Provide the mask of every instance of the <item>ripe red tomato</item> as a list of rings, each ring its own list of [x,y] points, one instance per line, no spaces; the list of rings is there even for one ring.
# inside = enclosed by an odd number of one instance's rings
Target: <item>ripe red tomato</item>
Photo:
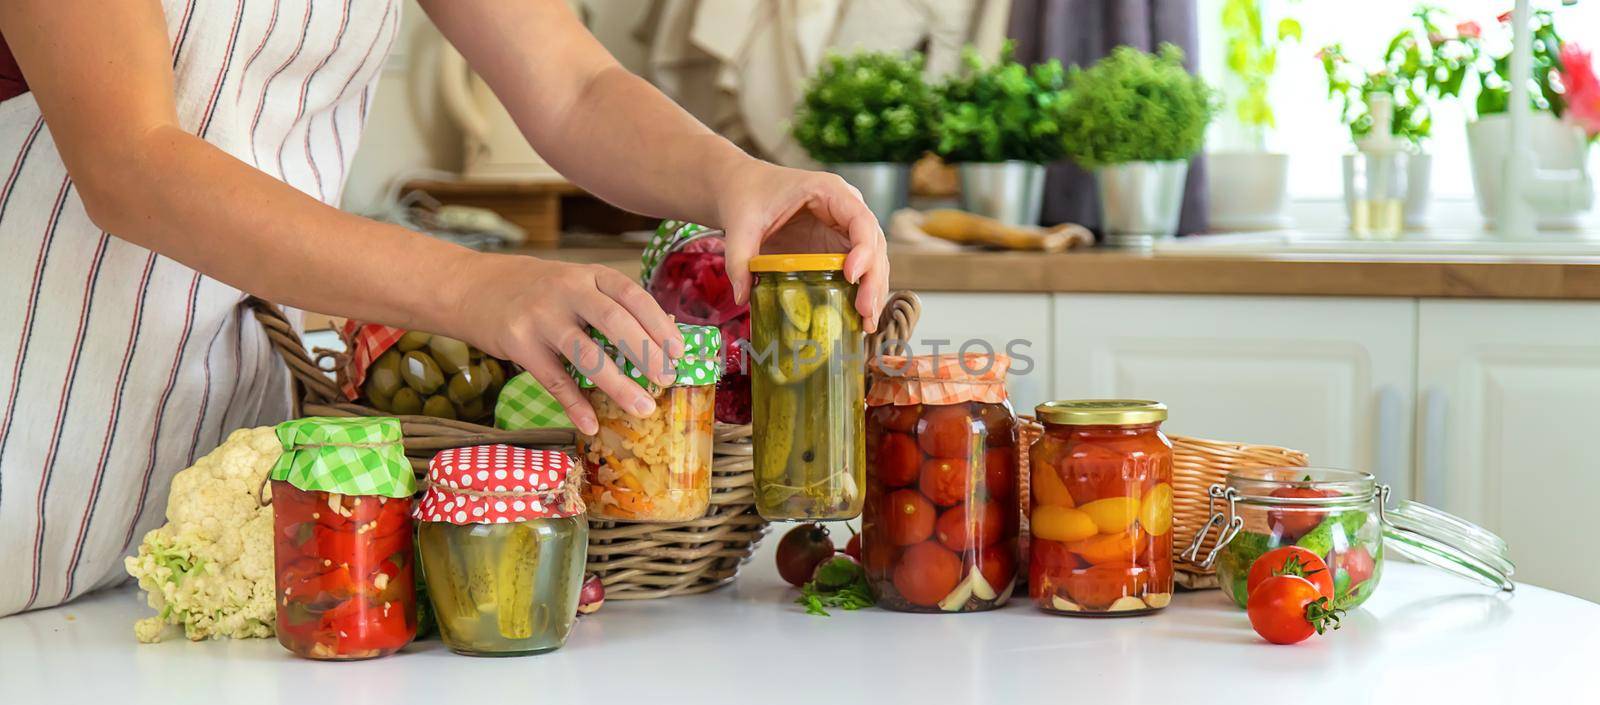
[[[1074,602],[1088,609],[1107,609],[1118,599],[1125,596],[1142,596],[1148,581],[1148,571],[1128,561],[1104,563],[1073,571],[1066,580],[1065,586],[1069,595]]]
[[[915,430],[921,411],[921,405],[894,405],[890,404],[873,408],[879,425],[888,430],[904,433],[910,433]]]
[[[1371,578],[1375,570],[1375,560],[1371,554],[1366,548],[1357,546],[1338,553],[1334,556],[1334,567],[1349,574],[1349,590]]]
[[[1063,586],[1072,572],[1085,564],[1062,543],[1034,537],[1029,542],[1029,579],[1030,595],[1036,599],[1053,592],[1055,588]]]
[[[855,533],[850,538],[842,551],[846,555],[850,556],[860,562],[862,558],[860,533]]]
[[[997,594],[1003,592],[1012,582],[1015,578],[1015,561],[1013,548],[1009,544],[998,546],[991,550],[982,550],[979,561],[979,569],[985,580]]]
[[[886,508],[885,523],[888,537],[894,545],[904,546],[926,541],[933,534],[936,517],[936,510],[926,497],[912,489],[901,489],[890,494]]]
[[[1081,506],[1095,500],[1113,497],[1140,496],[1144,485],[1153,475],[1145,463],[1132,462],[1124,453],[1097,443],[1080,443],[1073,445],[1057,467],[1059,476],[1077,504]]]
[[[920,471],[921,453],[912,437],[904,433],[889,432],[883,434],[876,455],[874,467],[877,479],[886,487],[900,487],[910,484],[916,480]]]
[[[961,559],[954,553],[932,541],[916,544],[906,549],[895,568],[892,581],[895,588],[905,600],[915,605],[934,606],[951,592],[959,582],[962,565]]]
[[[939,506],[951,506],[961,502],[966,498],[971,488],[967,464],[965,461],[942,458],[930,458],[922,463],[919,487],[926,496]]]
[[[1010,447],[994,447],[987,450],[985,456],[985,487],[991,498],[1001,502],[1015,497],[1018,483],[1017,474],[1017,459],[1015,449]]]
[[[927,406],[917,424],[916,433],[920,448],[930,456],[941,458],[966,458],[976,433],[975,420],[970,414],[965,404],[948,405]]]
[[[1014,416],[1003,404],[973,403],[986,431],[986,445],[991,448],[1006,447],[1012,447],[1017,443]]]
[[[895,563],[898,559],[901,549],[888,541],[877,540],[862,544],[862,564],[867,573],[876,579],[885,580],[889,579]]]
[[[1329,600],[1321,595],[1317,587],[1301,576],[1270,576],[1252,591],[1247,603],[1247,613],[1254,630],[1270,643],[1291,644],[1302,641],[1315,633],[1324,633],[1328,627],[1337,629],[1342,611],[1331,607]]]
[[[1262,582],[1276,575],[1295,575],[1305,578],[1318,588],[1320,595],[1334,599],[1333,574],[1323,560],[1310,550],[1296,546],[1284,546],[1264,553],[1254,561],[1247,574],[1246,595],[1252,593]]]
[[[993,502],[984,502],[975,500],[974,503],[958,505],[944,511],[937,520],[935,535],[941,544],[953,551],[962,552],[993,545],[1003,537],[1004,519],[999,505]]]
[[[1297,508],[1288,508],[1269,511],[1267,519],[1270,530],[1275,535],[1280,536],[1282,541],[1292,542],[1308,533],[1323,521],[1326,512]],[[1336,491],[1297,487],[1280,487],[1271,491],[1269,496],[1287,498],[1319,498],[1337,496]]]

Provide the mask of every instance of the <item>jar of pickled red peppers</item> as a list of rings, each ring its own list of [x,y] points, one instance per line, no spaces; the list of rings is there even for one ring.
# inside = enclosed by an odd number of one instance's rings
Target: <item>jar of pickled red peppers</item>
[[[709,507],[716,385],[720,375],[721,336],[717,327],[678,324],[686,354],[678,361],[676,383],[664,388],[655,387],[630,361],[622,358],[620,365],[626,376],[654,394],[656,407],[649,416],[640,417],[627,410],[580,372],[576,378],[597,416],[599,428],[597,435],[579,437],[578,448],[587,479],[582,493],[592,518],[636,522],[682,522],[702,518]],[[598,332],[594,337],[608,356],[616,360],[616,348]]]
[[[967,612],[994,609],[1007,603],[1016,581],[1020,513],[1017,498],[1016,425],[1004,385],[1010,358],[998,355],[969,354],[956,356],[880,357],[870,366],[866,421],[867,447],[866,498],[861,535],[862,562],[878,607],[913,612]]]
[[[412,496],[416,488],[414,475],[402,448],[400,423],[394,418],[307,418],[281,423],[275,430],[284,450],[270,474],[274,522],[274,558],[277,599],[276,634],[280,644],[299,657],[322,660],[359,660],[392,654],[414,639],[417,629],[413,547]]]
[[[443,642],[453,651],[467,655],[510,656],[544,653],[563,646],[575,622],[586,557],[588,528],[571,458],[562,452],[495,445],[451,449],[438,453],[429,464],[428,487],[417,508],[417,543],[428,594]]]
[[[1045,430],[1030,449],[1030,592],[1037,606],[1046,612],[1084,616],[1145,614],[1161,610],[1170,602],[1173,582],[1172,543],[1172,446],[1159,428],[1167,416],[1167,407],[1157,402],[1137,400],[1052,401],[1035,408]]]

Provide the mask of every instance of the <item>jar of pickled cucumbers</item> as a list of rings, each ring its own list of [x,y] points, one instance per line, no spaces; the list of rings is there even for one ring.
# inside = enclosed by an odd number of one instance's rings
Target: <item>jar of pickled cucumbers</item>
[[[571,457],[558,451],[523,449],[502,444],[451,449],[437,454],[429,464],[428,487],[417,509],[417,542],[426,587],[442,640],[450,650],[467,655],[508,656],[534,654],[554,650],[564,643],[574,623],[584,574],[588,530]]]
[[[752,379],[753,426],[756,508],[768,520],[847,520],[860,514],[864,499],[864,341],[859,314],[855,310],[857,287],[846,280],[842,271],[844,256],[832,254],[760,255],[750,261],[750,271],[758,278],[751,297],[751,342],[744,359]]]
[[[615,348],[601,333],[592,334],[607,356],[618,360],[625,375],[655,395],[655,412],[642,418],[624,408],[579,372],[575,377],[595,412],[599,427],[597,435],[579,437],[578,450],[587,474],[583,494],[591,518],[639,522],[682,522],[702,518],[709,507],[716,385],[720,375],[721,338],[718,327],[678,324],[686,352],[677,364],[677,381],[663,389],[653,384],[629,360],[617,357]]]
[[[861,558],[878,607],[913,612],[964,612],[994,609],[1007,603],[1016,582],[1020,512],[1017,496],[1016,425],[1003,382],[1011,360],[1002,355],[970,354],[956,356],[878,357],[869,368],[871,385],[868,393],[866,499],[861,532]]]
[[[277,599],[276,632],[280,644],[299,657],[322,660],[356,660],[390,655],[410,642],[418,630],[414,579],[412,499],[417,484],[401,445],[401,424],[394,418],[310,418],[284,422],[275,429],[284,451],[270,473],[274,521],[274,562]]]
[[[1030,591],[1037,606],[1047,612],[1085,616],[1142,614],[1158,611],[1170,603],[1173,581],[1172,488],[1172,446],[1159,427],[1168,415],[1164,404],[1139,400],[1052,401],[1035,408],[1045,430],[1030,449]]]

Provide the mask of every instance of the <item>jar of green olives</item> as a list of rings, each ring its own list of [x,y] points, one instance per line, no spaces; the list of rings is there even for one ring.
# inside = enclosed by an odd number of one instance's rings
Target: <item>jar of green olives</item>
[[[750,271],[759,277],[751,298],[751,340],[745,358],[752,384],[756,508],[768,520],[846,520],[860,515],[864,498],[864,340],[860,317],[854,307],[857,288],[842,275],[844,256],[835,254],[759,255],[750,261]]]
[[[383,326],[356,324],[356,328],[346,330],[353,363],[346,373],[352,383],[345,391],[354,401],[362,401],[380,411],[397,415],[419,415],[472,422],[485,421],[492,416],[498,394],[506,379],[506,365],[460,340],[418,331],[401,331]],[[366,359],[372,363],[362,369],[359,362]]]

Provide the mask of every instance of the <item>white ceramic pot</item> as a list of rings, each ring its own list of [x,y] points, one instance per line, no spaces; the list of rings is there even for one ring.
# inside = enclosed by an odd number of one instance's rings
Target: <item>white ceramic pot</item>
[[[1209,153],[1207,157],[1208,217],[1210,229],[1218,231],[1239,231],[1289,228],[1291,222],[1286,211],[1288,202],[1287,185],[1289,157],[1285,154],[1257,151],[1223,151]]]
[[[1490,222],[1494,222],[1502,196],[1501,183],[1510,131],[1510,119],[1504,113],[1481,118],[1466,125],[1477,202],[1481,213]],[[1548,112],[1534,112],[1529,121],[1529,143],[1534,152],[1539,169],[1583,172],[1587,170],[1588,144],[1581,130],[1563,123]],[[1540,229],[1571,229],[1579,226],[1582,214],[1589,208],[1573,205],[1565,208],[1550,207],[1540,208],[1537,224]]]
[[[1431,155],[1424,152],[1410,154],[1407,169],[1407,193],[1404,205],[1404,227],[1409,230],[1426,228],[1428,220],[1428,211],[1431,201],[1431,174],[1432,164]]]

